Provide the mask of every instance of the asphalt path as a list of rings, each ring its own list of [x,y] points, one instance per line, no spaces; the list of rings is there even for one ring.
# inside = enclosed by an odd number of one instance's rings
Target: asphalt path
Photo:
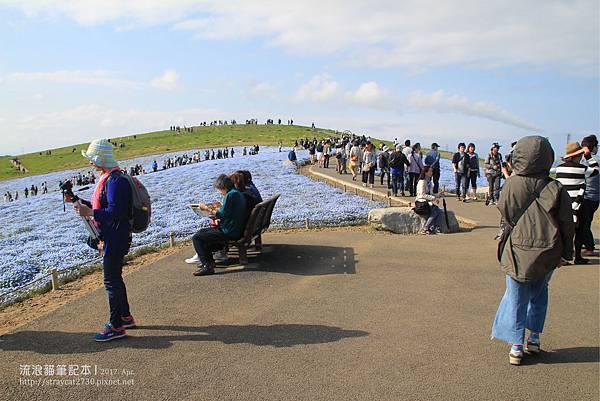
[[[360,229],[265,234],[263,252],[250,254],[250,264],[242,269],[234,265],[208,277],[193,277],[194,268],[182,261],[194,252],[189,248],[160,260],[126,276],[131,309],[139,324],[126,339],[100,344],[92,340],[93,333],[108,317],[105,291],[99,289],[0,338],[0,399],[12,400],[373,400],[597,400],[599,396],[599,284],[598,259],[590,266],[572,266],[559,269],[551,280],[549,313],[541,344],[545,351],[537,357],[526,357],[520,368],[508,365],[508,345],[490,339],[491,324],[505,284],[495,258],[496,211],[479,204],[459,204],[453,200],[448,205],[455,209],[471,207],[469,215],[481,223],[473,231],[437,236],[401,236]],[[79,371],[89,368],[91,375],[25,375],[26,366],[68,365]]]

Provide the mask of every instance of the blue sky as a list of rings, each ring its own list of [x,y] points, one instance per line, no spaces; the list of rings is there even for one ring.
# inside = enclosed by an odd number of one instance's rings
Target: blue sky
[[[550,138],[558,154],[562,151],[568,132],[578,139],[585,134],[600,131],[598,1],[444,1],[302,1],[241,1],[183,0],[175,1],[57,0],[23,1],[1,0],[0,13],[0,154],[16,154],[91,140],[161,129],[173,124],[190,125],[211,119],[293,118],[296,123],[352,131],[376,137],[410,139],[428,144],[434,141],[453,148],[458,141],[475,141],[482,154],[494,140],[506,145],[519,137],[537,132]]]

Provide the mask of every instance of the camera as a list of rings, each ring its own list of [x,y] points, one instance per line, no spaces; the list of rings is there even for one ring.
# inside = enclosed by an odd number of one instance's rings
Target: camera
[[[66,211],[65,199],[65,195],[67,195],[70,197],[70,201],[73,203],[77,202],[80,199],[73,192],[73,186],[72,181],[68,180],[58,186],[62,192],[63,198],[63,210]]]

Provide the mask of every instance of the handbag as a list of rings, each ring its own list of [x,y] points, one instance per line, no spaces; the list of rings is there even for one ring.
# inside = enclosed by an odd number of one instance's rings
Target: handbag
[[[431,213],[431,206],[428,201],[421,201],[417,200],[416,202],[415,200],[415,206],[413,207],[413,211],[417,214],[421,216],[429,216]]]

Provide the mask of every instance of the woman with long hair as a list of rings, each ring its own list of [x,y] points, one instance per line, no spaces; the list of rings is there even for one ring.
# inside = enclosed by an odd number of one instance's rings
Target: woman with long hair
[[[410,196],[416,196],[416,189],[420,174],[422,173],[424,167],[423,165],[421,153],[421,148],[419,143],[415,143],[412,147],[411,153],[409,154],[408,159],[410,164],[408,168],[409,178],[409,188]]]

